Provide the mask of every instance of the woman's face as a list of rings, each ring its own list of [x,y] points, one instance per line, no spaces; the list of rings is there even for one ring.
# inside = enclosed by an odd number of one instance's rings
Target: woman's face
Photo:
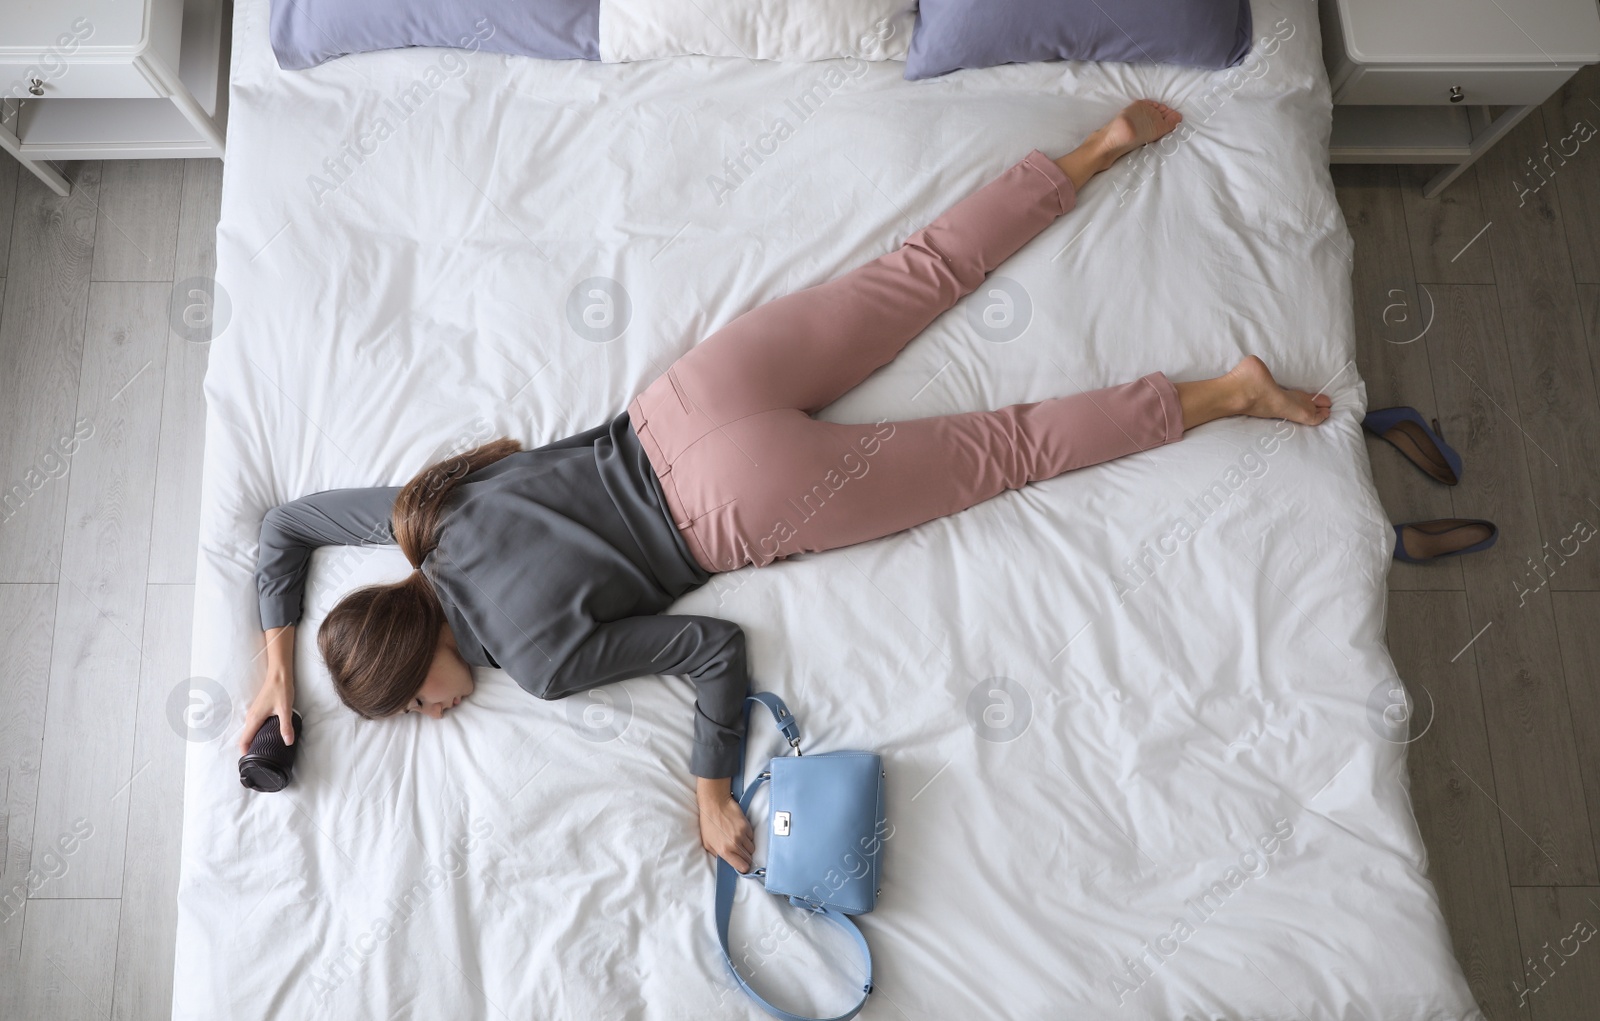
[[[421,713],[438,719],[472,693],[475,686],[470,666],[459,655],[449,627],[444,626],[430,669],[422,685],[405,711],[409,713]]]

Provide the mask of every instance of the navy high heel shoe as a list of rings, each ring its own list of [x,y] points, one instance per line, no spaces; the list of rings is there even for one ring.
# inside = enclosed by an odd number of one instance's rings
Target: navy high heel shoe
[[[1364,429],[1387,441],[1429,476],[1444,484],[1454,486],[1459,482],[1462,471],[1461,457],[1443,440],[1437,419],[1433,420],[1431,429],[1416,409],[1409,407],[1395,407],[1370,411],[1361,423]]]
[[[1431,521],[1410,522],[1394,525],[1396,536],[1394,558],[1403,562],[1417,564],[1430,562],[1437,559],[1485,550],[1494,545],[1498,536],[1498,529],[1492,522],[1478,519],[1440,519]]]

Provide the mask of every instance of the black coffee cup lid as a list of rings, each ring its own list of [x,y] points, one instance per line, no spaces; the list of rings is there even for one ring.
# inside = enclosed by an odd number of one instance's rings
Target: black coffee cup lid
[[[239,765],[240,781],[244,787],[261,792],[277,792],[283,790],[289,783],[289,774],[276,764],[248,755]]]

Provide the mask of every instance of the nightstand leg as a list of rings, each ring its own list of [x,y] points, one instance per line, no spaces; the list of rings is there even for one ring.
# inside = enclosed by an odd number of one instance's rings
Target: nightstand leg
[[[16,134],[17,102],[6,100],[0,110],[0,147],[15,157],[19,163],[35,175],[56,194],[62,197],[69,196],[71,189],[70,181],[43,161],[31,160],[23,155],[20,142]]]
[[[1434,198],[1471,166],[1491,147],[1508,133],[1523,119],[1536,108],[1534,104],[1507,108],[1480,133],[1473,137],[1468,157],[1460,163],[1442,171],[1427,182],[1422,191],[1423,198]]]

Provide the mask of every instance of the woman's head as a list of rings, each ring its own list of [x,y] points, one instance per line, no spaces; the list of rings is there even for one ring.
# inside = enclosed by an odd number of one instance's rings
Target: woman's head
[[[446,497],[465,476],[520,449],[515,440],[500,439],[427,467],[404,487],[395,501],[392,524],[395,538],[415,570],[399,583],[363,587],[345,596],[328,614],[318,631],[318,645],[342,702],[362,716],[375,719],[415,710],[437,718],[473,691],[471,670],[459,654],[436,592],[419,567],[436,545]]]

